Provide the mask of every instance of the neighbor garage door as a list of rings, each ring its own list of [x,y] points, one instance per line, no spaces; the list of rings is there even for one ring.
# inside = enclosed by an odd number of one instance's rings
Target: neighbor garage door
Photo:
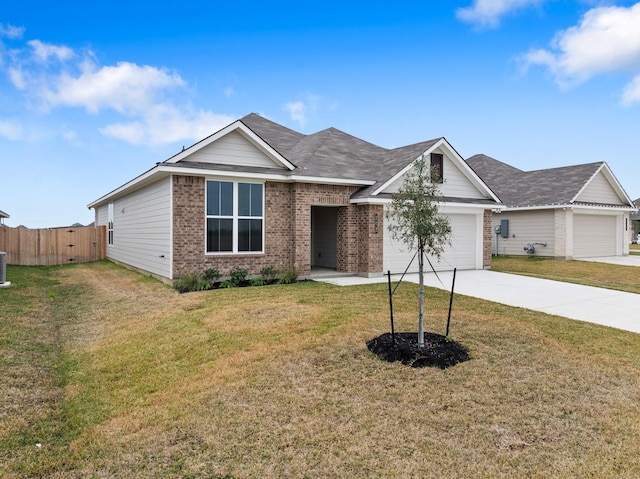
[[[579,258],[605,256],[615,256],[617,252],[616,243],[616,216],[574,214],[574,247],[573,258]]]
[[[449,216],[452,229],[452,245],[445,250],[441,260],[436,263],[431,257],[430,259],[436,270],[441,271],[457,269],[475,269],[477,254],[476,240],[477,228],[475,215],[453,214]],[[404,272],[416,251],[408,251],[407,247],[392,238],[388,228],[384,230],[384,272],[400,273]],[[418,262],[416,257],[409,271],[418,272]],[[431,268],[426,264],[425,271]]]

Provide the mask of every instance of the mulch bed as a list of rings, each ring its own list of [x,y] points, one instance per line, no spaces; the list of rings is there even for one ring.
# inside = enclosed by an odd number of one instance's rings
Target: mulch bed
[[[395,344],[393,344],[391,333],[386,333],[372,339],[366,343],[369,350],[385,361],[392,362],[399,361],[403,364],[416,368],[423,367],[433,367],[444,369],[470,359],[468,352],[462,345],[441,335],[425,332],[424,336],[425,344],[422,348],[418,346],[417,333],[413,332],[395,333]]]

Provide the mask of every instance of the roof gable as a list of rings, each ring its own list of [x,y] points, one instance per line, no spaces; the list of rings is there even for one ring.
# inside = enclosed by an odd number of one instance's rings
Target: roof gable
[[[428,143],[417,144],[423,147],[428,147],[411,157],[410,161],[385,182],[373,191],[372,195],[388,193],[395,193],[402,183],[405,174],[413,168],[415,162],[421,157],[427,157],[432,153],[439,153],[443,155],[443,176],[445,180],[440,189],[444,197],[491,199],[499,203],[499,200],[487,186],[467,164],[444,137]]]
[[[240,166],[258,166],[271,167],[278,166],[293,171],[296,167],[274,148],[240,120],[238,120],[165,161],[164,163],[173,164],[183,161],[195,162],[229,164],[236,164]],[[238,153],[242,151],[249,154],[247,158]]]
[[[580,202],[630,206],[635,207],[634,203],[627,194],[622,186],[619,182],[605,161],[596,173],[578,194],[575,199],[576,202]]]
[[[287,169],[283,163],[274,159],[274,156],[266,153],[264,149],[257,146],[244,135],[236,130],[234,130],[183,158],[177,163],[188,161],[188,162],[257,167],[272,168],[282,168]]]

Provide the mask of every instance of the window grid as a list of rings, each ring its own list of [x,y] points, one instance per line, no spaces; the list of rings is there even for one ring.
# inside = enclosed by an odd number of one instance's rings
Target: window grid
[[[206,254],[259,254],[264,253],[264,185],[260,183],[250,183],[215,180],[206,180],[206,219],[205,244]],[[230,208],[223,206],[230,198],[231,214],[214,214],[223,212],[228,213]],[[231,197],[225,199],[225,194]]]

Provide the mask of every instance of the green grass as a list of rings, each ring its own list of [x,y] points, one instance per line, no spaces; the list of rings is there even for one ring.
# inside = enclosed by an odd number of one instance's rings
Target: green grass
[[[512,257],[506,256],[493,256],[491,270],[579,284],[636,293],[640,293],[640,268],[632,266],[623,266],[596,262],[582,261],[564,261],[545,258]]]
[[[383,362],[366,350],[365,341],[389,330],[386,284],[341,288],[317,282],[179,294],[167,286],[106,262],[55,268],[10,268],[8,274],[16,286],[0,291],[0,303],[13,305],[0,319],[3,340],[0,347],[0,412],[0,451],[0,477],[90,478],[95,477],[190,478],[233,477],[389,477],[549,478],[559,477],[635,478],[640,464],[640,335],[460,296],[455,299],[451,335],[470,350],[472,359],[447,370],[413,369]],[[402,284],[393,303],[398,332],[416,329],[417,285]],[[427,289],[425,322],[429,331],[444,333],[449,296],[444,291]]]

